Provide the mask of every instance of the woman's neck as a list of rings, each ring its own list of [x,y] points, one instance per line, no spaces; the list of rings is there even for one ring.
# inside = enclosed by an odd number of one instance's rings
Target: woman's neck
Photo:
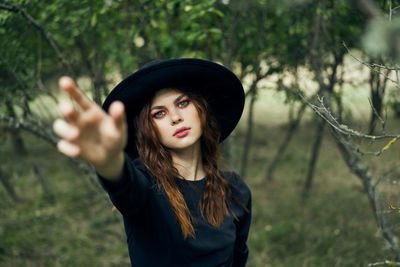
[[[205,172],[203,166],[201,154],[201,150],[200,141],[187,148],[180,150],[172,150],[170,151],[172,158],[174,167],[177,169],[179,173],[184,179],[193,181],[201,179],[205,177]]]

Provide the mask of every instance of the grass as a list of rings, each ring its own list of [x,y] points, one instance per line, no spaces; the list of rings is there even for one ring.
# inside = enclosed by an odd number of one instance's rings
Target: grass
[[[313,116],[309,114],[296,132],[288,150],[276,170],[273,181],[265,181],[266,168],[273,157],[286,130],[284,122],[287,115],[287,107],[282,104],[284,99],[282,95],[266,91],[262,101],[257,104],[255,132],[249,161],[250,165],[245,179],[253,193],[253,219],[249,241],[250,251],[249,266],[365,266],[369,263],[393,258],[377,226],[369,201],[358,178],[350,172],[343,161],[334,141],[327,130],[323,142],[315,172],[314,181],[309,200],[301,202],[300,194],[304,181],[315,127],[312,121]],[[23,157],[15,155],[8,139],[3,139],[0,149],[0,168],[11,175],[11,181],[23,201],[13,202],[1,185],[0,189],[0,266],[129,266],[129,260],[123,227],[120,214],[111,212],[111,205],[104,193],[73,167],[67,159],[62,156],[52,147],[29,135],[23,135],[29,153]],[[370,164],[372,173],[377,176],[398,164],[399,152],[397,142],[380,157],[362,156],[362,160]],[[378,187],[386,205],[399,203],[398,188],[382,182]],[[33,171],[33,165],[37,165],[55,196],[53,201],[45,197],[43,189]],[[243,120],[236,131],[236,153],[240,155],[246,125]],[[378,143],[359,142],[360,147],[366,152],[384,147],[386,141]],[[388,213],[388,217],[398,233],[399,215]],[[363,130],[367,127],[361,116],[354,116],[359,119],[353,124]],[[394,120],[389,126],[393,132],[400,132],[400,122]]]
[[[0,266],[113,266],[129,266],[129,260],[122,225],[118,214],[111,213],[111,205],[99,188],[87,181],[83,175],[75,170],[67,160],[52,148],[31,136],[26,136],[25,141],[28,146],[29,152],[27,156],[21,157],[13,154],[9,143],[2,144],[1,155],[2,169],[8,173],[13,173],[12,182],[22,200],[14,203],[1,187],[0,192],[0,215],[2,219],[0,225]],[[39,165],[42,173],[55,196],[54,201],[50,201],[44,196],[42,188],[32,169],[33,164]]]

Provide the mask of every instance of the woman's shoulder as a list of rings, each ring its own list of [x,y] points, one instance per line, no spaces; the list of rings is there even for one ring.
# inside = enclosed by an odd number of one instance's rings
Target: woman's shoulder
[[[149,172],[149,171],[140,159],[140,158],[133,159],[129,158],[130,161],[133,166],[137,169],[143,172]]]
[[[234,195],[239,194],[246,199],[251,198],[251,192],[248,186],[242,178],[236,172],[230,171],[223,171],[222,174],[223,176],[228,182]]]
[[[232,171],[222,171],[222,174],[224,178],[228,181],[230,185],[241,186],[247,187],[246,183],[244,181],[236,172]]]
[[[149,169],[148,169],[140,159],[141,158],[132,159],[130,156],[126,157],[127,161],[127,163],[133,167],[136,171],[136,175],[139,172],[141,176],[143,176],[153,183],[154,183],[156,179]]]

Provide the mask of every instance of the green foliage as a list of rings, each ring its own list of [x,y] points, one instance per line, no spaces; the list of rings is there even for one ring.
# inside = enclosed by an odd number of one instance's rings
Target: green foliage
[[[100,87],[105,94],[108,90],[107,75],[118,73],[123,77],[150,60],[177,57],[202,57],[222,62],[229,67],[240,66],[236,72],[255,71],[262,62],[268,64],[272,73],[304,64],[310,54],[310,36],[314,22],[314,13],[323,12],[325,20],[330,20],[335,33],[333,45],[337,47],[344,39],[351,46],[356,43],[347,39],[357,37],[361,28],[353,9],[341,1],[333,1],[331,5],[324,8],[319,6],[317,1],[232,1],[227,4],[217,1],[195,1],[191,0],[179,1],[73,1],[19,1],[15,0],[10,2],[28,13],[55,42],[66,62],[71,65],[71,70],[66,69],[43,33],[32,25],[22,14],[1,10],[0,15],[0,47],[6,47],[7,53],[1,54],[9,62],[9,66],[1,65],[10,87],[21,89],[21,85],[10,72],[14,72],[24,82],[26,90],[34,97],[38,79],[63,72],[78,75],[87,75],[92,79],[94,87]]]

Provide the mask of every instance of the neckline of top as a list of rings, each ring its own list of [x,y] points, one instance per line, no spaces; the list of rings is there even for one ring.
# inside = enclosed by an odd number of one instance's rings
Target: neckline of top
[[[183,182],[198,183],[199,183],[204,181],[208,178],[204,177],[200,179],[194,180],[189,180],[181,178],[178,177],[177,180]]]

